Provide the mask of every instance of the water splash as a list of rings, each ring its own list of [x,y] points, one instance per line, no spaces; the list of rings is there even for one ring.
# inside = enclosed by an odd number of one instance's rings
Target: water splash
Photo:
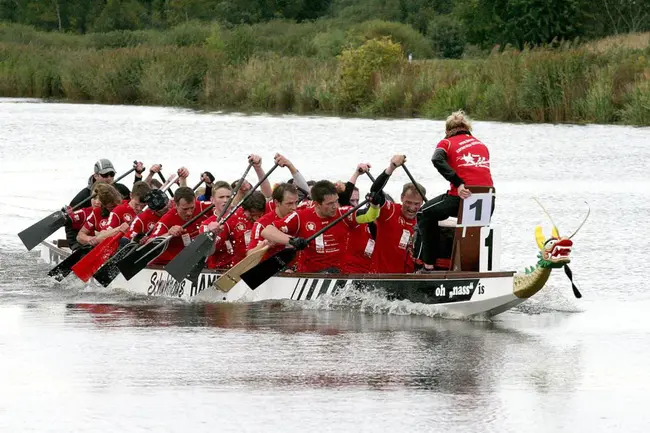
[[[288,308],[315,310],[347,310],[370,314],[407,315],[418,315],[430,317],[474,321],[491,321],[487,316],[476,316],[468,317],[451,311],[443,305],[435,305],[416,303],[406,300],[395,300],[389,299],[384,291],[376,289],[370,290],[362,290],[348,285],[333,295],[327,294],[321,296],[314,300],[302,301],[285,301],[284,305]]]

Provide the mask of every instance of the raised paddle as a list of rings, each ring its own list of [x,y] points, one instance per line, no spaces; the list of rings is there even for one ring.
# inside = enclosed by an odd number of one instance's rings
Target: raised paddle
[[[155,229],[155,224],[145,233],[141,233],[135,236],[136,237],[127,244],[119,249],[93,276],[94,279],[99,282],[102,286],[106,287],[121,273],[116,264],[135,251],[140,247],[140,241],[143,239],[148,237]],[[196,190],[204,181],[200,181],[192,190]]]
[[[163,247],[167,247],[168,242],[174,237],[170,235],[164,235],[155,238],[137,249],[126,257],[117,262],[117,266],[126,280],[129,280],[143,269],[145,268],[148,263],[155,259],[164,252]],[[211,204],[184,224],[181,228],[185,229],[208,212],[214,208],[214,204]]]
[[[403,164],[402,163],[402,167],[413,184],[425,202],[427,202],[428,201],[425,195],[421,189],[420,189],[419,185],[414,179],[407,167]]]
[[[31,250],[59,229],[63,227],[69,217],[65,207],[60,210],[56,211],[24,230],[17,234],[29,252]],[[74,211],[84,206],[84,204],[91,200],[94,196],[94,194],[73,207],[70,211]],[[134,161],[134,167],[113,181],[114,184],[134,171],[137,161]]]
[[[159,170],[158,174],[163,184],[167,184],[167,182],[163,174]],[[172,199],[174,195],[170,188],[168,186],[167,191]],[[170,185],[171,187],[171,184]]]
[[[120,240],[125,234],[118,230],[115,234],[106,238],[75,264],[71,269],[82,281],[87,282],[99,269],[107,260],[117,252]],[[166,180],[165,183],[160,189],[162,191],[167,191],[173,182],[177,179],[177,175],[173,174],[168,183]],[[148,208],[146,205],[144,210]],[[161,179],[164,177],[161,175]]]
[[[215,234],[210,231],[199,235],[185,248],[165,266],[165,270],[178,282],[182,282],[191,271],[196,269],[196,264],[209,254],[213,247],[215,238]],[[240,180],[239,184],[226,205],[216,220],[221,224],[226,221],[236,212],[246,199],[252,195],[255,191],[272,173],[278,166],[277,162],[259,181],[256,185],[252,187],[229,213],[224,217],[225,212],[227,211],[240,186],[243,182]]]
[[[253,290],[254,290],[274,275],[282,270],[296,257],[297,251],[295,248],[286,248],[275,254],[266,260],[260,263],[251,269],[241,274],[241,279]],[[370,201],[368,198],[361,202],[311,236],[305,239],[307,243],[312,241],[325,232]]]

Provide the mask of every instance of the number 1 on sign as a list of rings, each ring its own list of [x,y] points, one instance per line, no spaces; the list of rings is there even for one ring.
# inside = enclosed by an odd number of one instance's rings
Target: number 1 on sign
[[[498,227],[482,227],[480,231],[479,258],[479,271],[483,272],[500,271],[500,251],[501,229]]]
[[[461,226],[467,227],[488,226],[490,223],[493,197],[491,193],[475,193],[468,198],[463,200],[463,209],[462,220],[460,223]]]

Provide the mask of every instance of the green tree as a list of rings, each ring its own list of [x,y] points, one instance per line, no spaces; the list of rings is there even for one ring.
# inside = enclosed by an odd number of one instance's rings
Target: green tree
[[[464,32],[461,23],[449,15],[439,15],[429,22],[427,33],[432,42],[434,51],[438,56],[446,58],[460,58],[464,52],[465,40]]]

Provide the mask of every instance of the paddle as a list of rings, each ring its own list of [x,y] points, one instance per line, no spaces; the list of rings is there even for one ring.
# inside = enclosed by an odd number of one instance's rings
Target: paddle
[[[118,250],[93,276],[95,280],[99,282],[102,286],[107,287],[120,273],[117,263],[134,252],[140,247],[140,241],[144,238],[148,237],[153,231],[155,228],[155,224],[145,233],[140,233],[132,240],[127,244]],[[192,190],[196,190],[204,181],[200,181]]]
[[[403,164],[402,163],[402,167],[420,195],[421,195],[425,203],[426,202],[428,201],[424,193],[423,192],[420,188],[418,184],[414,179],[407,167]]]
[[[48,272],[48,276],[53,277],[58,281],[62,280],[69,275],[72,270],[73,265],[74,265],[87,254],[91,251],[91,246],[83,246],[74,251],[67,257]]]
[[[169,235],[164,235],[153,239],[146,244],[140,247],[123,259],[117,262],[117,266],[126,280],[129,280],[143,269],[144,269],[149,262],[155,259],[165,251],[161,249],[166,246],[173,236]],[[214,208],[214,204],[210,204],[209,206],[181,226],[184,230],[198,219]]]
[[[101,243],[96,246],[73,266],[72,270],[82,281],[87,282],[100,267],[112,256],[118,251],[120,239],[125,236],[120,230],[113,235],[104,239]],[[165,181],[165,184],[159,189],[162,191],[167,191],[178,177],[175,173],[170,179],[169,182]],[[161,179],[165,178],[159,172]],[[146,205],[144,210],[148,208]]]
[[[191,270],[195,268],[197,262],[210,253],[214,245],[215,235],[213,232],[209,231],[199,235],[185,248],[165,266],[165,270],[175,279],[179,282],[182,282]],[[240,180],[239,184],[226,205],[217,219],[221,224],[229,219],[239,208],[247,198],[251,196],[254,192],[272,173],[278,166],[277,162],[263,177],[259,182],[248,191],[235,207],[231,210],[225,218],[223,216],[232,201],[236,195],[239,188],[239,186],[244,183]]]
[[[564,265],[565,274],[566,274],[569,279],[571,283],[574,295],[577,298],[581,298],[582,296],[577,287],[573,281],[573,277],[572,272],[568,266],[569,265]]]
[[[158,174],[160,178],[163,183],[163,184],[167,184],[167,180],[166,182],[164,175],[161,173],[163,172],[158,172]],[[168,186],[167,191],[172,199],[173,199],[174,194]],[[170,185],[171,187],[171,184]],[[162,187],[161,188],[162,190]]]
[[[17,234],[29,252],[30,251],[48,237],[64,226],[68,218],[65,207],[53,213]],[[74,211],[82,207],[87,202],[94,198],[94,194],[76,205],[70,211]],[[134,161],[134,167],[113,181],[114,184],[134,171],[137,161]]]
[[[282,270],[295,258],[297,251],[295,248],[286,248],[275,254],[266,260],[260,263],[251,269],[241,274],[241,279],[244,280],[249,287],[254,290],[274,275]],[[311,236],[306,239],[306,242],[311,242],[326,231],[369,202],[371,200],[367,199],[355,206]]]
[[[220,277],[213,283],[213,287],[217,290],[226,293],[240,281],[242,274],[260,263],[269,248],[268,244],[261,247],[257,247],[249,252],[247,256],[240,261]]]

